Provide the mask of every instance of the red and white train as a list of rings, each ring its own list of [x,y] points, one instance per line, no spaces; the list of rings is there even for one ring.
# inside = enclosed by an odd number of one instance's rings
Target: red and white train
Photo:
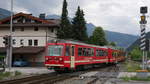
[[[72,41],[60,40],[56,40],[54,41],[48,42],[46,46],[45,66],[49,69],[54,69],[56,71],[73,70],[84,68],[86,67],[98,65],[104,63],[116,63],[125,60],[125,52],[121,49],[114,48],[103,46],[99,46],[88,44],[83,43],[79,42]]]

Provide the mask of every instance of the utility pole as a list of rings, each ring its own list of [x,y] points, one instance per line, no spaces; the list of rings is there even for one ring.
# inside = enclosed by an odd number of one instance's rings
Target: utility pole
[[[147,56],[146,47],[146,31],[145,33],[146,29],[146,26],[147,22],[146,18],[146,14],[148,11],[147,10],[147,6],[144,6],[140,7],[140,13],[142,14],[141,17],[140,25],[141,31],[141,39],[140,48],[142,51],[143,56],[142,59],[142,69],[145,70],[146,68],[145,64]]]
[[[9,72],[11,70],[12,64],[12,35],[13,21],[13,0],[11,0],[11,14],[10,27],[10,35],[9,33],[10,39],[10,43],[9,41],[10,45],[9,43],[9,48],[8,51],[9,49],[8,53],[9,52],[8,56],[9,54],[8,60],[9,64],[8,62]]]

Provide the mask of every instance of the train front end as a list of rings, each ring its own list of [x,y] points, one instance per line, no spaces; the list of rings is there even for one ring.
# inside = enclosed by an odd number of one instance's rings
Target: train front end
[[[53,69],[57,70],[62,69],[65,67],[64,64],[64,53],[63,55],[64,49],[64,45],[60,43],[59,44],[57,43],[58,44],[54,43],[48,43],[46,47],[46,51],[45,62],[45,66],[49,69]]]

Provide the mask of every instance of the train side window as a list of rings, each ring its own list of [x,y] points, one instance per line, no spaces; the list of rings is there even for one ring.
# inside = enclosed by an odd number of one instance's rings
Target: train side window
[[[88,56],[91,56],[91,49],[89,47],[87,51]]]
[[[101,49],[99,52],[99,56],[103,56],[103,51]]]
[[[83,56],[86,56],[86,48],[83,48],[82,52],[83,50]]]
[[[103,52],[103,56],[106,56],[106,52],[104,50]]]
[[[78,56],[82,56],[82,48],[78,48]]]
[[[96,50],[96,56],[99,56],[99,50]]]
[[[108,56],[108,51],[106,51],[106,56]]]
[[[91,56],[94,56],[94,49],[92,47],[91,52]]]
[[[74,47],[73,45],[71,51],[72,49],[72,56],[74,56]]]
[[[70,47],[68,46],[66,46],[66,56],[70,56]]]
[[[102,56],[102,50],[97,50],[96,53],[97,51],[96,56]]]
[[[115,55],[114,51],[112,54],[113,58]]]

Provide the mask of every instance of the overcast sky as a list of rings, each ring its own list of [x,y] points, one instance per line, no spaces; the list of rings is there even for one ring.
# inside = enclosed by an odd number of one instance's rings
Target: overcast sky
[[[113,31],[130,34],[137,35],[141,34],[140,33],[140,30],[139,25],[140,15],[139,11],[140,7],[141,6],[145,5],[150,6],[150,0],[67,0],[68,2],[68,7],[69,17],[73,17],[77,8],[78,5],[84,10],[85,14],[85,18],[88,23],[92,23],[97,26],[102,26],[104,29],[105,30]],[[41,13],[46,13],[47,15],[52,14],[54,14],[61,15],[62,5],[63,0],[14,0],[14,11],[16,12],[20,12],[31,13],[34,15],[38,15]],[[10,0],[0,0],[0,8],[2,8],[10,10]],[[147,25],[147,31],[149,31],[150,29],[150,25]],[[147,21],[148,19],[148,24],[150,23],[150,19],[148,16]],[[146,14],[149,16],[150,13]]]

